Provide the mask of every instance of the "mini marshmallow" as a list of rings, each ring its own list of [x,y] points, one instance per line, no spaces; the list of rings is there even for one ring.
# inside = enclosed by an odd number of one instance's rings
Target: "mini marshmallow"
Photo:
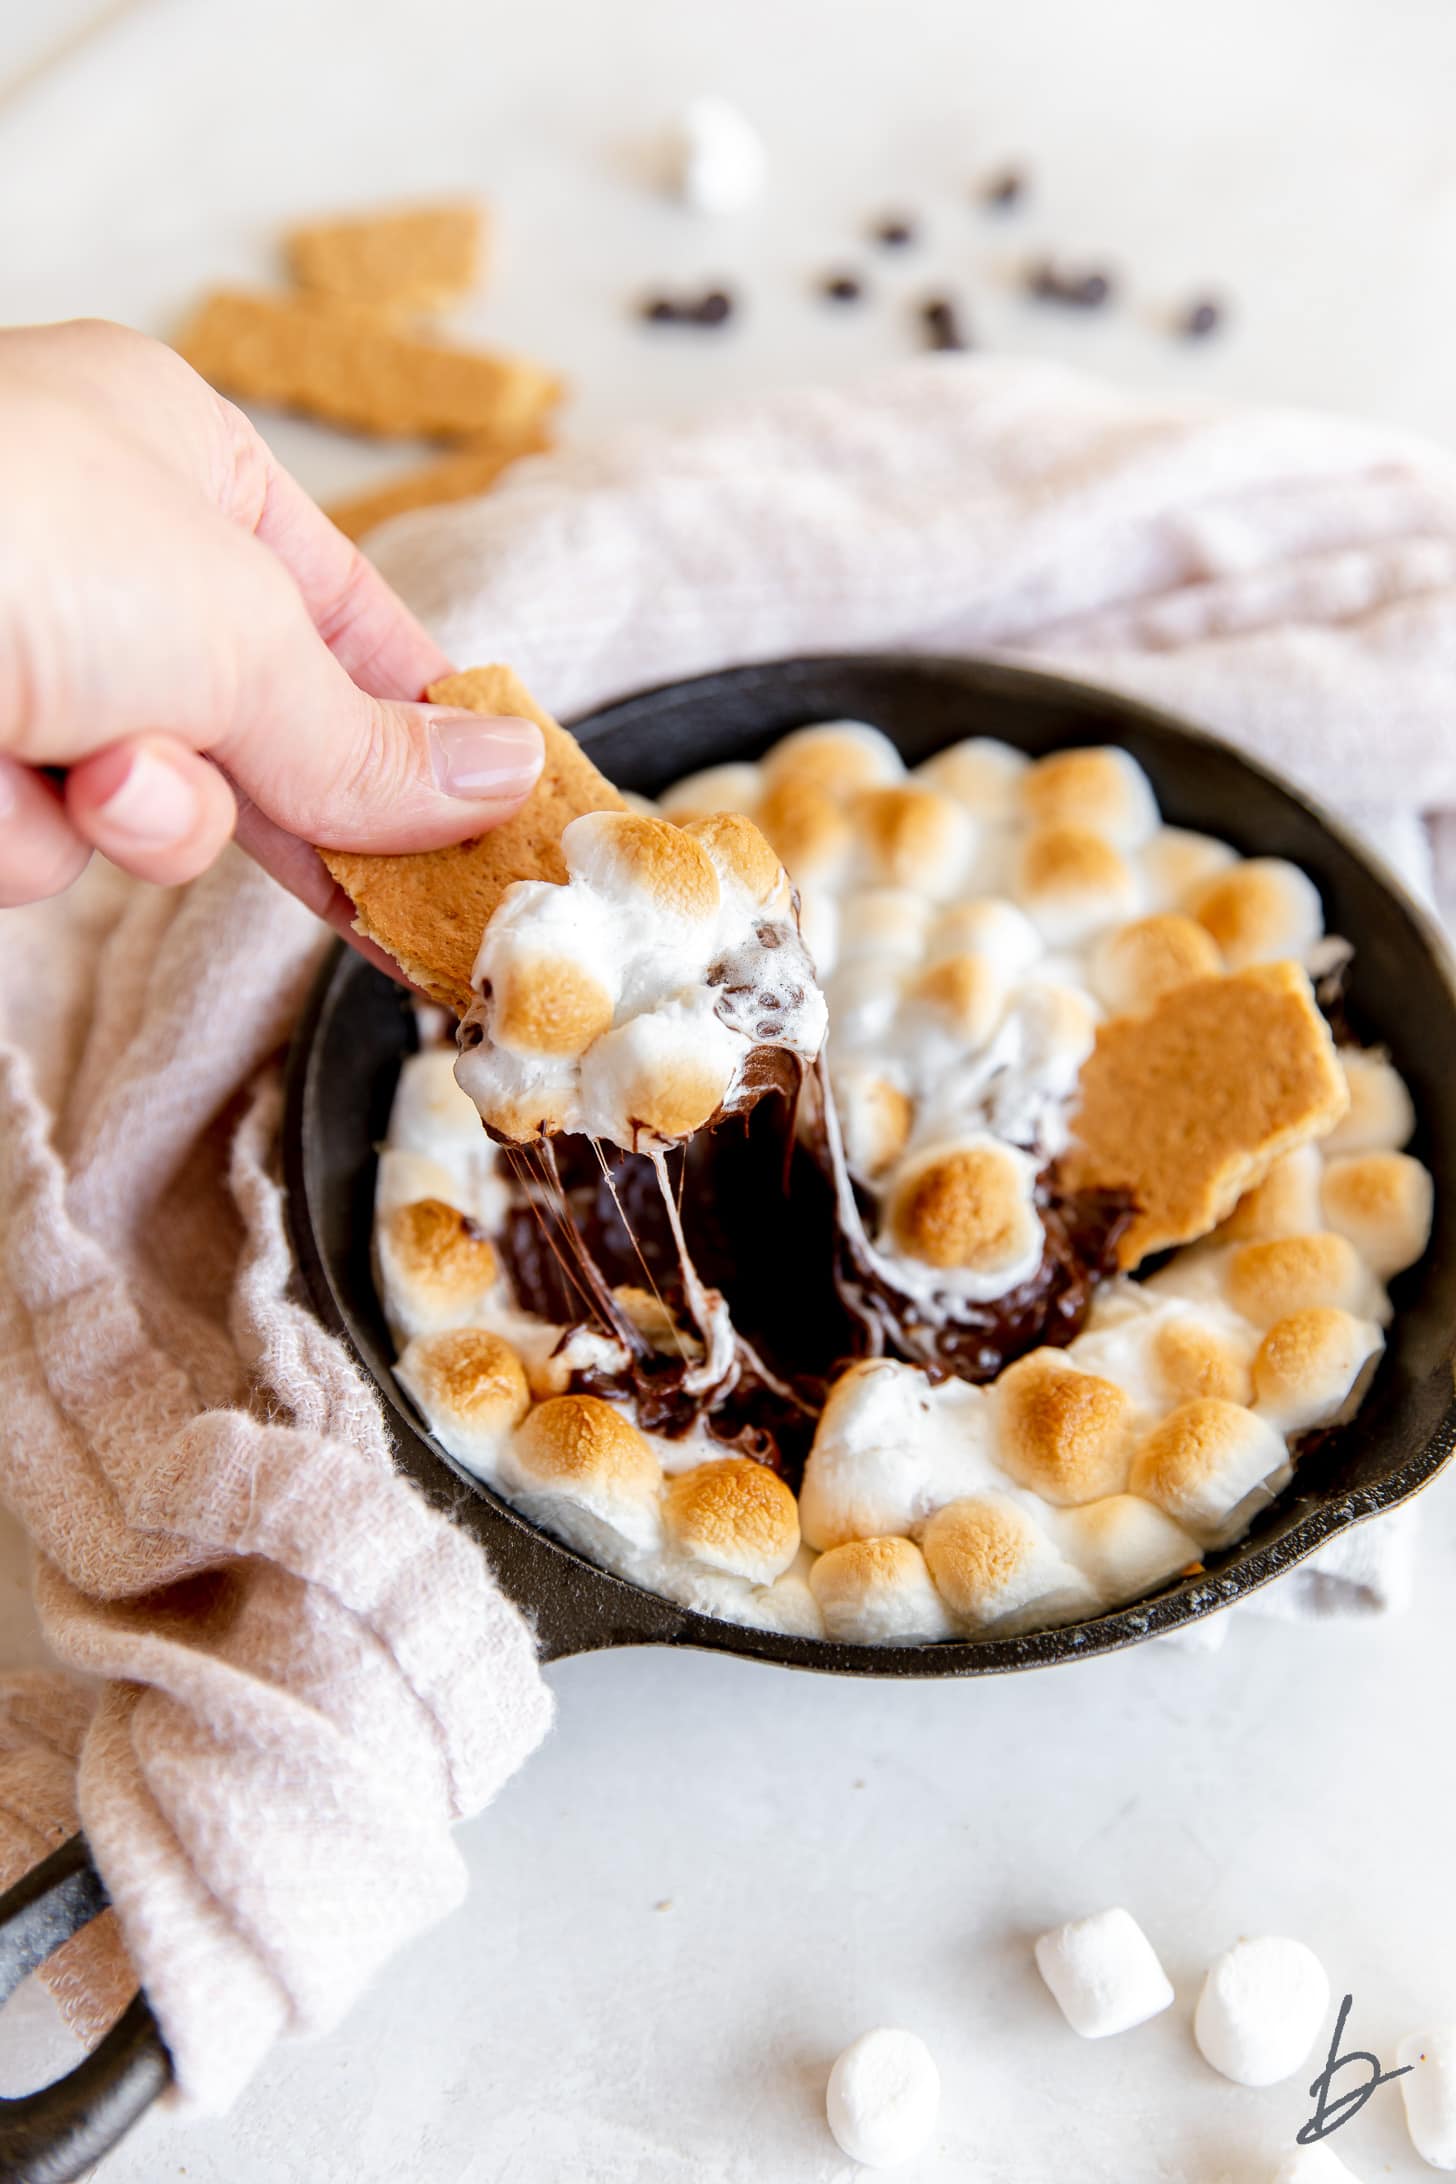
[[[1049,1628],[1095,1613],[1099,1602],[1087,1578],[1067,1561],[1021,1503],[995,1492],[963,1498],[939,1508],[926,1524],[921,1545],[932,1578],[951,1615],[967,1629],[982,1635],[1012,1635],[1030,1628]]]
[[[1159,815],[1152,789],[1143,770],[1127,752],[1115,747],[1072,749],[1051,754],[1032,765],[1022,779],[1022,804],[1033,826],[1074,827],[1090,831],[1120,849],[1135,849],[1148,840],[1159,826]]]
[[[663,820],[616,812],[592,812],[572,820],[563,831],[560,845],[569,876],[612,898],[626,898],[655,917],[681,926],[709,921],[721,905],[719,878],[704,846],[687,829]]]
[[[1198,2047],[1210,2066],[1237,2085],[1261,2087],[1279,2083],[1301,2067],[1320,2033],[1329,2003],[1329,1982],[1319,1959],[1303,1944],[1280,1936],[1242,1940],[1215,1960],[1208,1971],[1196,2009],[1194,2031]]]
[[[435,1199],[468,1213],[471,1194],[450,1170],[438,1160],[421,1154],[386,1146],[381,1153],[376,1171],[374,1210],[376,1222],[381,1223],[400,1207],[426,1199]],[[471,1111],[479,1130],[479,1118],[472,1107]]]
[[[1333,1307],[1360,1314],[1371,1300],[1372,1279],[1348,1238],[1325,1231],[1238,1246],[1230,1255],[1225,1270],[1226,1291],[1235,1309],[1257,1326],[1266,1328],[1290,1313],[1319,1306]]]
[[[1041,937],[1031,920],[1009,900],[988,896],[950,905],[936,917],[925,938],[925,953],[930,962],[967,952],[987,960],[1008,982],[1022,978],[1044,952]]]
[[[818,1556],[807,1580],[822,1617],[825,1634],[836,1641],[875,1644],[926,1642],[952,1637],[955,1627],[933,1583],[921,1550],[902,1536],[849,1541]]]
[[[877,2028],[860,2036],[839,2055],[830,2072],[826,2095],[827,2122],[836,2142],[850,2159],[870,2168],[885,2169],[900,2166],[923,2151],[935,2131],[940,2099],[940,2074],[925,2044],[914,2033],[896,2028]]]
[[[489,1158],[493,1153],[474,1105],[454,1079],[455,1046],[441,1045],[410,1056],[402,1066],[390,1113],[389,1142],[393,1149],[434,1158],[453,1171],[461,1158]]]
[[[417,1337],[408,1343],[395,1364],[395,1374],[444,1448],[471,1472],[492,1482],[512,1433],[527,1413],[530,1397],[522,1359],[504,1338],[480,1328],[464,1328]]]
[[[1135,1014],[1147,1010],[1166,993],[1194,979],[1219,975],[1222,965],[1217,945],[1205,928],[1180,912],[1164,912],[1117,927],[1098,942],[1092,958],[1091,981],[1094,992],[1112,1014]]]
[[[479,1321],[501,1274],[493,1245],[468,1217],[445,1201],[432,1197],[397,1206],[379,1221],[376,1232],[379,1267],[390,1301],[392,1323],[405,1339]]]
[[[987,1295],[997,1295],[1034,1273],[1044,1249],[1044,1233],[1034,1200],[1036,1160],[984,1133],[953,1146],[935,1148],[906,1161],[897,1171],[886,1201],[886,1228],[898,1250],[947,1275],[964,1275]]]
[[[877,887],[855,891],[843,897],[839,906],[838,961],[841,965],[864,958],[898,958],[913,962],[923,950],[931,908],[923,896],[899,887]]]
[[[1199,833],[1176,828],[1161,827],[1142,848],[1137,861],[1149,910],[1182,910],[1193,894],[1237,861],[1237,854],[1229,844]]]
[[[524,1418],[502,1458],[503,1475],[519,1507],[594,1558],[600,1559],[605,1539],[615,1537],[644,1550],[656,1545],[660,1537],[659,1493],[662,1471],[651,1445],[620,1407],[590,1395],[566,1394],[539,1402]]]
[[[908,1027],[929,1035],[935,1044],[949,1054],[977,1049],[989,1039],[1004,1011],[1007,990],[1000,974],[986,958],[972,954],[945,955],[921,971],[906,988],[905,1013]]]
[[[1148,1348],[1148,1370],[1162,1400],[1172,1407],[1198,1398],[1213,1397],[1244,1406],[1252,1399],[1252,1382],[1246,1340],[1240,1341],[1229,1330],[1220,1328],[1190,1312],[1169,1317],[1152,1332]]]
[[[799,888],[799,909],[800,931],[811,961],[821,983],[835,970],[838,961],[839,949],[840,904],[829,890],[817,886],[801,884]]]
[[[1350,1095],[1350,1104],[1345,1114],[1321,1143],[1329,1155],[1403,1149],[1414,1131],[1415,1117],[1410,1095],[1401,1077],[1385,1055],[1344,1046],[1337,1051]]]
[[[913,1105],[907,1093],[866,1060],[851,1057],[836,1063],[831,1076],[846,1160],[856,1176],[871,1180],[882,1174],[903,1153],[913,1122]]]
[[[1349,1238],[1377,1275],[1385,1280],[1409,1267],[1424,1254],[1430,1238],[1434,1203],[1432,1176],[1420,1162],[1404,1152],[1374,1151],[1331,1158],[1325,1168],[1322,1193],[1323,1218],[1328,1229]]]
[[[583,1060],[580,1075],[580,1119],[589,1134],[633,1150],[643,1140],[674,1141],[703,1127],[727,1100],[742,1060],[742,1044],[708,1007],[679,1002],[637,1016],[598,1039]]]
[[[1397,2066],[1411,2066],[1399,2080],[1409,2134],[1415,2150],[1430,2167],[1445,2171],[1456,2170],[1456,2022],[1449,2022],[1412,2033],[1401,2041],[1396,2056]]]
[[[753,816],[796,882],[832,888],[840,884],[856,839],[850,819],[832,794],[812,781],[791,775],[768,786]]]
[[[1045,1346],[1030,1352],[1003,1371],[994,1387],[993,1402],[997,1428],[996,1454],[1009,1477],[1053,1504],[1075,1505],[1122,1493],[1127,1481],[1132,1441],[1132,1410],[1125,1391],[1115,1383],[1076,1368],[1062,1351]]]
[[[1254,858],[1237,863],[1194,892],[1187,905],[1191,914],[1210,932],[1231,970],[1287,959],[1302,960],[1323,934],[1323,910],[1318,890],[1308,876],[1293,864],[1277,858]]]
[[[1316,2142],[1306,2146],[1297,2147],[1283,2159],[1273,2173],[1271,2184],[1359,2184],[1354,2174],[1326,2144]]]
[[[762,770],[754,763],[734,762],[706,769],[684,777],[660,795],[659,807],[662,814],[679,825],[724,812],[741,812],[752,816],[763,789]]]
[[[1253,1516],[1287,1481],[1290,1469],[1284,1440],[1267,1420],[1235,1404],[1215,1398],[1198,1398],[1172,1411],[1149,1432],[1133,1453],[1128,1479],[1129,1490],[1155,1503],[1205,1546],[1223,1545],[1239,1536]]]
[[[761,763],[765,787],[772,791],[788,780],[828,792],[836,798],[845,798],[857,791],[903,780],[905,764],[895,744],[880,730],[867,723],[845,720],[821,723],[789,733],[776,743]]]
[[[712,1461],[675,1475],[667,1483],[663,1500],[663,1520],[668,1540],[678,1551],[719,1570],[760,1585],[770,1584],[792,1564],[800,1545],[798,1506],[790,1487],[763,1464],[745,1456]]]
[[[957,799],[985,823],[1001,823],[1017,815],[1020,786],[1030,764],[1027,754],[996,739],[972,738],[952,746],[923,762],[915,771],[915,778]]]
[[[878,957],[867,957],[840,965],[828,981],[825,990],[831,1033],[831,1050],[835,1055],[883,1041],[901,998],[905,973],[903,963]]]
[[[851,1540],[905,1534],[919,1527],[935,1508],[995,1479],[989,1456],[988,1397],[983,1389],[955,1379],[934,1386],[921,1369],[887,1359],[868,1359],[851,1366],[836,1379],[818,1423],[800,1487],[799,1514],[804,1539],[812,1547],[825,1550]]]
[[[1244,1194],[1218,1232],[1221,1237],[1241,1241],[1264,1241],[1312,1233],[1322,1226],[1321,1187],[1324,1170],[1320,1144],[1312,1143],[1297,1148],[1276,1162],[1262,1181]]]
[[[878,884],[915,890],[935,900],[945,900],[957,890],[969,868],[976,840],[975,824],[962,804],[922,784],[908,782],[862,790],[852,801],[851,815],[857,831],[861,857],[872,880]]]
[[[1384,1349],[1384,1336],[1376,1323],[1330,1307],[1312,1307],[1286,1316],[1267,1331],[1253,1360],[1252,1379],[1257,1409],[1282,1435],[1290,1436],[1321,1428],[1341,1420],[1354,1407]]]
[[[1098,2039],[1120,2034],[1150,2020],[1173,2004],[1174,1991],[1146,1935],[1127,1909],[1114,1906],[1040,1935],[1033,1948],[1038,1970],[1071,2028],[1083,2038]]]
[[[1025,837],[1015,861],[1012,892],[1051,946],[1075,946],[1133,915],[1138,907],[1135,876],[1119,852],[1100,835],[1076,826],[1061,825],[1037,830]]]
[[[742,112],[723,97],[714,95],[691,100],[668,135],[665,147],[669,187],[691,209],[708,215],[737,212],[753,202],[762,192],[767,164],[763,142]]]
[[[1118,1606],[1154,1591],[1202,1559],[1196,1540],[1153,1504],[1135,1495],[1117,1494],[1067,1510],[1058,1525],[1058,1539],[1066,1558],[1088,1577],[1104,1606]]]

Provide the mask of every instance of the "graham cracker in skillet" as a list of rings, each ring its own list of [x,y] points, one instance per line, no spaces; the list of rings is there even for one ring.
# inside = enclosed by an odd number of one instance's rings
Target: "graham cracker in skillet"
[[[552,445],[548,433],[538,428],[519,437],[490,444],[471,445],[436,460],[392,476],[377,487],[331,505],[326,512],[339,530],[356,542],[377,526],[395,514],[460,500],[486,491],[511,464],[526,454],[544,452]]]
[[[457,347],[393,328],[375,312],[329,296],[220,290],[207,297],[174,346],[216,389],[371,434],[491,442],[537,429],[565,389],[559,378],[527,359]]]
[[[1120,1187],[1133,1191],[1139,1210],[1119,1249],[1121,1265],[1130,1269],[1152,1252],[1199,1238],[1212,1230],[1279,1157],[1334,1127],[1349,1100],[1329,1029],[1317,1008],[1309,979],[1297,963],[1283,962],[1190,982],[1168,993],[1145,1016],[1115,1018],[1099,1027],[1095,1049],[1082,1068],[1072,1144],[1061,1169],[1071,1187]]]
[[[383,312],[407,312],[436,309],[459,300],[476,286],[480,273],[484,219],[482,209],[474,203],[456,202],[372,212],[297,225],[285,237],[285,255],[291,277],[302,288]]]
[[[432,702],[496,716],[511,715],[536,721],[547,746],[543,771],[527,802],[512,820],[473,841],[434,850],[391,856],[321,850],[325,865],[354,904],[356,928],[383,948],[418,987],[462,1016],[472,1003],[471,973],[484,929],[507,886],[520,879],[564,881],[566,874],[559,838],[567,823],[586,812],[625,809],[621,794],[600,774],[575,739],[549,717],[509,666],[489,665],[442,678],[426,691]]]

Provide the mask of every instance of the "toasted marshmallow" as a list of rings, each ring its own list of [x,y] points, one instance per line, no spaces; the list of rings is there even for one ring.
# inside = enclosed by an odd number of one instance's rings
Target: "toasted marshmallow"
[[[1428,2026],[1401,2039],[1395,2062],[1407,2072],[1399,2079],[1410,2138],[1417,2153],[1431,2167],[1444,2170],[1456,2169],[1456,2021]]]
[[[1149,1432],[1133,1453],[1128,1482],[1131,1491],[1155,1503],[1206,1547],[1220,1545],[1238,1537],[1259,1507],[1267,1503],[1289,1477],[1288,1454],[1282,1437],[1267,1420],[1238,1405],[1215,1398],[1198,1398],[1173,1410]]]
[[[762,768],[765,785],[771,792],[785,782],[811,786],[841,800],[860,790],[899,781],[905,773],[904,762],[895,744],[883,732],[869,724],[846,720],[819,724],[786,734],[765,757]]]
[[[937,1510],[925,1527],[922,1544],[927,1566],[945,1605],[959,1624],[981,1634],[1009,1635],[1033,1627],[1051,1627],[1096,1612],[1097,1599],[1087,1579],[1060,1555],[1050,1539],[1021,1504],[1005,1494],[993,1492],[960,1499]]]
[[[994,738],[970,738],[931,757],[915,769],[915,778],[959,800],[977,818],[990,825],[1003,823],[1018,815],[1020,787],[1030,763],[1026,753]]]
[[[1230,845],[1207,835],[1177,828],[1161,827],[1139,852],[1138,863],[1148,908],[1153,911],[1185,909],[1191,897],[1221,872],[1237,862],[1237,854]]]
[[[722,813],[690,821],[681,831],[705,852],[722,885],[736,885],[756,907],[786,906],[788,894],[787,875],[764,835],[753,822],[739,813]]]
[[[1336,1157],[1325,1166],[1322,1194],[1323,1217],[1329,1229],[1349,1239],[1381,1279],[1389,1278],[1415,1263],[1428,1248],[1433,1216],[1433,1186],[1430,1174],[1421,1163],[1405,1153],[1380,1151]]]
[[[906,969],[901,961],[879,957],[864,957],[840,964],[825,987],[831,1031],[831,1051],[837,1055],[862,1047],[876,1045],[884,1039],[901,999]]]
[[[1118,849],[1135,849],[1148,840],[1160,822],[1153,791],[1142,769],[1127,751],[1113,747],[1068,749],[1034,762],[1022,779],[1022,804],[1033,826],[1079,828],[1098,835]]]
[[[588,881],[600,893],[614,897],[627,896],[660,918],[692,924],[712,919],[722,898],[717,872],[704,846],[686,829],[663,820],[610,811],[585,814],[571,821],[562,833],[561,848],[569,875]]]
[[[500,1272],[494,1247],[469,1217],[445,1201],[432,1197],[399,1206],[380,1221],[376,1234],[380,1268],[389,1298],[392,1321],[406,1339],[478,1320]]]
[[[963,1051],[981,1047],[990,1037],[1002,1015],[1006,999],[1006,986],[1000,974],[986,958],[971,953],[943,956],[920,972],[906,988],[906,1016],[918,1020],[953,1048]]]
[[[374,1211],[376,1223],[382,1223],[399,1208],[424,1199],[436,1199],[467,1212],[473,1195],[450,1169],[438,1160],[421,1154],[386,1146],[380,1156],[376,1172]]]
[[[765,1465],[745,1456],[707,1462],[670,1478],[663,1497],[663,1519],[668,1541],[680,1552],[713,1568],[758,1584],[771,1584],[793,1561],[800,1545],[798,1507],[791,1489]]]
[[[813,1549],[828,1550],[845,1542],[915,1532],[936,1508],[995,1479],[989,1456],[988,1398],[982,1389],[954,1379],[934,1386],[920,1369],[886,1359],[870,1359],[849,1367],[834,1383],[817,1427],[799,1491],[799,1516],[804,1539]]]
[[[952,1635],[955,1628],[933,1583],[921,1551],[913,1542],[900,1536],[848,1541],[817,1557],[807,1579],[822,1618],[825,1635],[840,1642],[886,1644],[942,1640]]]
[[[851,1057],[836,1064],[831,1077],[846,1159],[853,1173],[866,1180],[876,1179],[900,1157],[908,1140],[913,1119],[913,1105],[907,1093],[868,1062]]]
[[[1265,1335],[1253,1360],[1252,1379],[1257,1408],[1283,1436],[1299,1434],[1337,1422],[1354,1406],[1384,1348],[1384,1336],[1375,1322],[1329,1307],[1312,1307],[1291,1314],[1276,1322]]]
[[[1171,2006],[1175,1993],[1146,1935],[1126,1908],[1112,1907],[1040,1935],[1033,1946],[1037,1967],[1071,2028],[1083,2038],[1096,2039],[1117,2035],[1149,2020]]]
[[[936,2065],[923,2041],[907,2030],[884,2027],[864,2033],[839,2055],[832,2068],[826,2092],[826,2115],[832,2136],[849,2159],[870,2169],[901,2166],[923,2151],[934,2133],[940,2101],[940,2080]]]
[[[975,844],[975,826],[962,804],[922,784],[901,783],[862,790],[853,800],[851,811],[865,865],[874,883],[915,890],[935,900],[946,900],[966,876]]]
[[[821,983],[834,971],[838,960],[840,913],[839,902],[830,890],[818,886],[801,884],[799,888],[799,917],[802,940]]]
[[[407,1344],[394,1371],[442,1445],[468,1469],[488,1481],[495,1478],[511,1436],[527,1411],[530,1399],[525,1370],[514,1348],[500,1336],[480,1328],[459,1328],[451,1331],[418,1336]]]
[[[1205,1396],[1243,1405],[1250,1400],[1252,1383],[1247,1347],[1230,1332],[1193,1313],[1177,1313],[1161,1321],[1149,1334],[1147,1364],[1151,1379],[1162,1402],[1172,1407]]]
[[[1044,953],[1041,936],[1029,918],[1011,902],[992,895],[950,905],[937,916],[925,939],[925,955],[932,962],[967,952],[988,962],[1008,982],[1022,978]]]
[[[942,1272],[961,1272],[996,1285],[988,1294],[998,1294],[1029,1277],[1041,1260],[1045,1235],[1034,1203],[1035,1161],[984,1134],[955,1146],[937,1148],[910,1159],[898,1170],[885,1208],[888,1232],[898,1250]]]
[[[389,1142],[392,1149],[433,1158],[454,1172],[462,1159],[491,1158],[491,1149],[476,1109],[454,1077],[455,1050],[452,1044],[426,1049],[409,1057],[402,1066],[390,1113]]]
[[[760,768],[754,763],[736,762],[705,769],[683,778],[662,793],[658,803],[661,813],[679,825],[724,812],[739,812],[752,815],[762,793],[763,781]]]
[[[1371,1302],[1372,1280],[1353,1244],[1345,1236],[1324,1231],[1242,1245],[1232,1251],[1225,1272],[1226,1290],[1234,1308],[1257,1326],[1265,1329],[1292,1312],[1322,1305],[1359,1313]]]
[[[1287,959],[1302,960],[1323,934],[1323,912],[1319,892],[1308,876],[1295,865],[1274,857],[1240,861],[1195,891],[1188,904],[1192,916],[1210,932],[1231,970]]]
[[[1125,1391],[1115,1383],[1078,1369],[1058,1350],[1046,1347],[1031,1352],[1002,1372],[994,1391],[998,1461],[1013,1480],[1056,1505],[1074,1505],[1121,1493],[1126,1486],[1132,1439],[1132,1409]]]
[[[1036,830],[1025,838],[1015,862],[1013,893],[1051,946],[1072,946],[1088,940],[1103,929],[1131,917],[1138,907],[1135,875],[1118,851],[1098,833],[1072,826],[1060,825]]]
[[[591,1395],[565,1394],[539,1403],[526,1415],[503,1456],[503,1472],[521,1506],[589,1554],[599,1554],[604,1531],[646,1550],[660,1539],[659,1491],[662,1482],[659,1462],[649,1442],[619,1407]]]
[[[1200,1561],[1200,1548],[1195,1540],[1158,1507],[1134,1494],[1115,1494],[1068,1510],[1058,1524],[1058,1539],[1066,1558],[1088,1577],[1102,1605],[1110,1607],[1129,1602],[1155,1590]]]
[[[617,996],[569,957],[513,949],[507,963],[495,958],[489,976],[493,992],[492,1037],[505,1049],[519,1055],[578,1056],[612,1025]]]
[[[809,781],[790,776],[767,788],[754,816],[793,879],[802,884],[832,887],[840,883],[854,844],[854,830],[843,808],[828,791]]]
[[[1338,1053],[1350,1095],[1348,1110],[1322,1142],[1327,1155],[1402,1149],[1414,1132],[1415,1118],[1410,1095],[1401,1077],[1385,1055],[1344,1046]]]
[[[931,907],[922,896],[898,887],[875,887],[846,894],[839,905],[838,962],[842,965],[865,958],[918,959],[924,946]]]
[[[679,1004],[634,1018],[598,1040],[583,1062],[581,1074],[582,1115],[590,1120],[589,1134],[632,1148],[644,1140],[675,1141],[703,1127],[726,1102],[741,1063],[740,1044],[710,1009]]]
[[[1303,1944],[1280,1936],[1241,1940],[1211,1964],[1195,2011],[1194,2032],[1198,2048],[1213,2068],[1232,2082],[1249,2087],[1270,2086],[1291,2076],[1307,2058],[1322,2028],[1329,2002],[1329,1981],[1316,1955]]]
[[[1321,1227],[1321,1187],[1323,1168],[1320,1145],[1312,1143],[1299,1147],[1276,1162],[1262,1181],[1245,1193],[1218,1232],[1220,1237],[1239,1241],[1263,1241],[1312,1233]]]
[[[1206,929],[1182,913],[1164,912],[1123,925],[1104,935],[1093,953],[1091,973],[1092,988],[1111,1014],[1140,1014],[1166,993],[1197,978],[1217,975],[1222,966],[1218,948]]]

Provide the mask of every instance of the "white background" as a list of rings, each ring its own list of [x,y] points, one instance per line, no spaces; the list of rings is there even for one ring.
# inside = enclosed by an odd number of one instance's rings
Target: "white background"
[[[475,1884],[466,1910],[411,1950],[330,2041],[278,2055],[227,2122],[183,2129],[157,2116],[101,2168],[107,2184],[554,2184],[821,2184],[850,2174],[822,2127],[822,2081],[835,2050],[871,2022],[905,2022],[930,2040],[947,2082],[940,2140],[913,2177],[1006,2184],[1258,2184],[1309,2108],[1299,2085],[1241,2093],[1202,2068],[1187,2031],[1201,1966],[1240,1932],[1287,1931],[1310,1941],[1357,2003],[1351,2034],[1386,2057],[1418,2018],[1456,2015],[1456,1920],[1450,1877],[1456,1492],[1427,1499],[1416,1612],[1385,1624],[1301,1629],[1238,1618],[1221,1653],[1156,1649],[1009,1682],[919,1687],[837,1684],[709,1658],[616,1654],[558,1667],[556,1733],[496,1808],[462,1833]],[[1366,410],[1456,442],[1456,9],[1446,0],[1015,0],[289,0],[142,0],[100,11],[80,0],[10,0],[0,11],[0,317],[106,313],[164,333],[207,281],[267,276],[278,226],[293,216],[430,189],[481,190],[499,213],[498,267],[470,325],[569,371],[573,435],[796,379],[849,375],[913,347],[915,299],[949,289],[987,345],[1056,354],[1136,384]],[[1175,2011],[1122,2041],[1087,2047],[1068,2034],[1029,1966],[1028,1936],[1045,1924],[1118,1899],[1144,1919],[1179,1989]],[[683,97],[708,89],[736,96],[769,139],[774,185],[760,210],[706,227],[651,194],[643,146]],[[1038,310],[1016,294],[1016,265],[1039,246],[1117,266],[1126,301],[1103,318]],[[747,300],[741,322],[720,336],[643,332],[629,308],[644,288],[726,278]],[[398,459],[298,425],[268,427],[304,480],[323,495],[361,483]],[[1420,2177],[1389,2088],[1334,2143],[1362,2179]],[[27,1995],[0,2028],[7,2084],[59,2040],[42,1999]],[[1228,337],[1194,349],[1168,338],[1166,314],[1207,285],[1233,301]],[[975,181],[1010,157],[1027,162],[1036,191],[1024,214],[997,221],[972,204]],[[862,249],[866,221],[901,205],[926,223],[925,247],[893,264]],[[861,311],[832,314],[810,292],[824,268],[860,261],[876,291]],[[0,1643],[14,1660],[29,1649],[17,1580],[0,1588]]]

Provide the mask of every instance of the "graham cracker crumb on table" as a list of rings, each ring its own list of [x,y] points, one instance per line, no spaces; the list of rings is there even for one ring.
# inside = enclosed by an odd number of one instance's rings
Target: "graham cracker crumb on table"
[[[274,405],[366,433],[492,443],[537,431],[565,390],[560,378],[527,359],[458,347],[396,330],[368,310],[329,297],[218,290],[208,296],[174,344],[193,368],[224,394]]]
[[[356,929],[382,947],[429,996],[462,1016],[473,1000],[470,978],[484,929],[507,886],[520,879],[566,879],[559,838],[567,823],[586,812],[626,809],[623,797],[598,771],[576,740],[544,711],[509,666],[491,665],[448,676],[428,687],[430,702],[493,715],[532,718],[542,730],[546,747],[544,770],[525,805],[510,821],[475,840],[435,850],[394,856],[320,850],[326,867],[354,904]]]
[[[1063,1168],[1071,1188],[1129,1188],[1140,1206],[1119,1250],[1123,1268],[1135,1266],[1149,1253],[1206,1235],[1282,1155],[1335,1126],[1349,1100],[1329,1029],[1319,1012],[1308,977],[1297,964],[1285,962],[1192,982],[1167,993],[1148,1014],[1105,1021],[1081,1075],[1074,1141]]]
[[[284,238],[285,257],[292,280],[305,290],[382,311],[405,312],[436,309],[461,300],[479,283],[486,221],[482,208],[474,203],[455,202],[383,210],[296,225]]]

